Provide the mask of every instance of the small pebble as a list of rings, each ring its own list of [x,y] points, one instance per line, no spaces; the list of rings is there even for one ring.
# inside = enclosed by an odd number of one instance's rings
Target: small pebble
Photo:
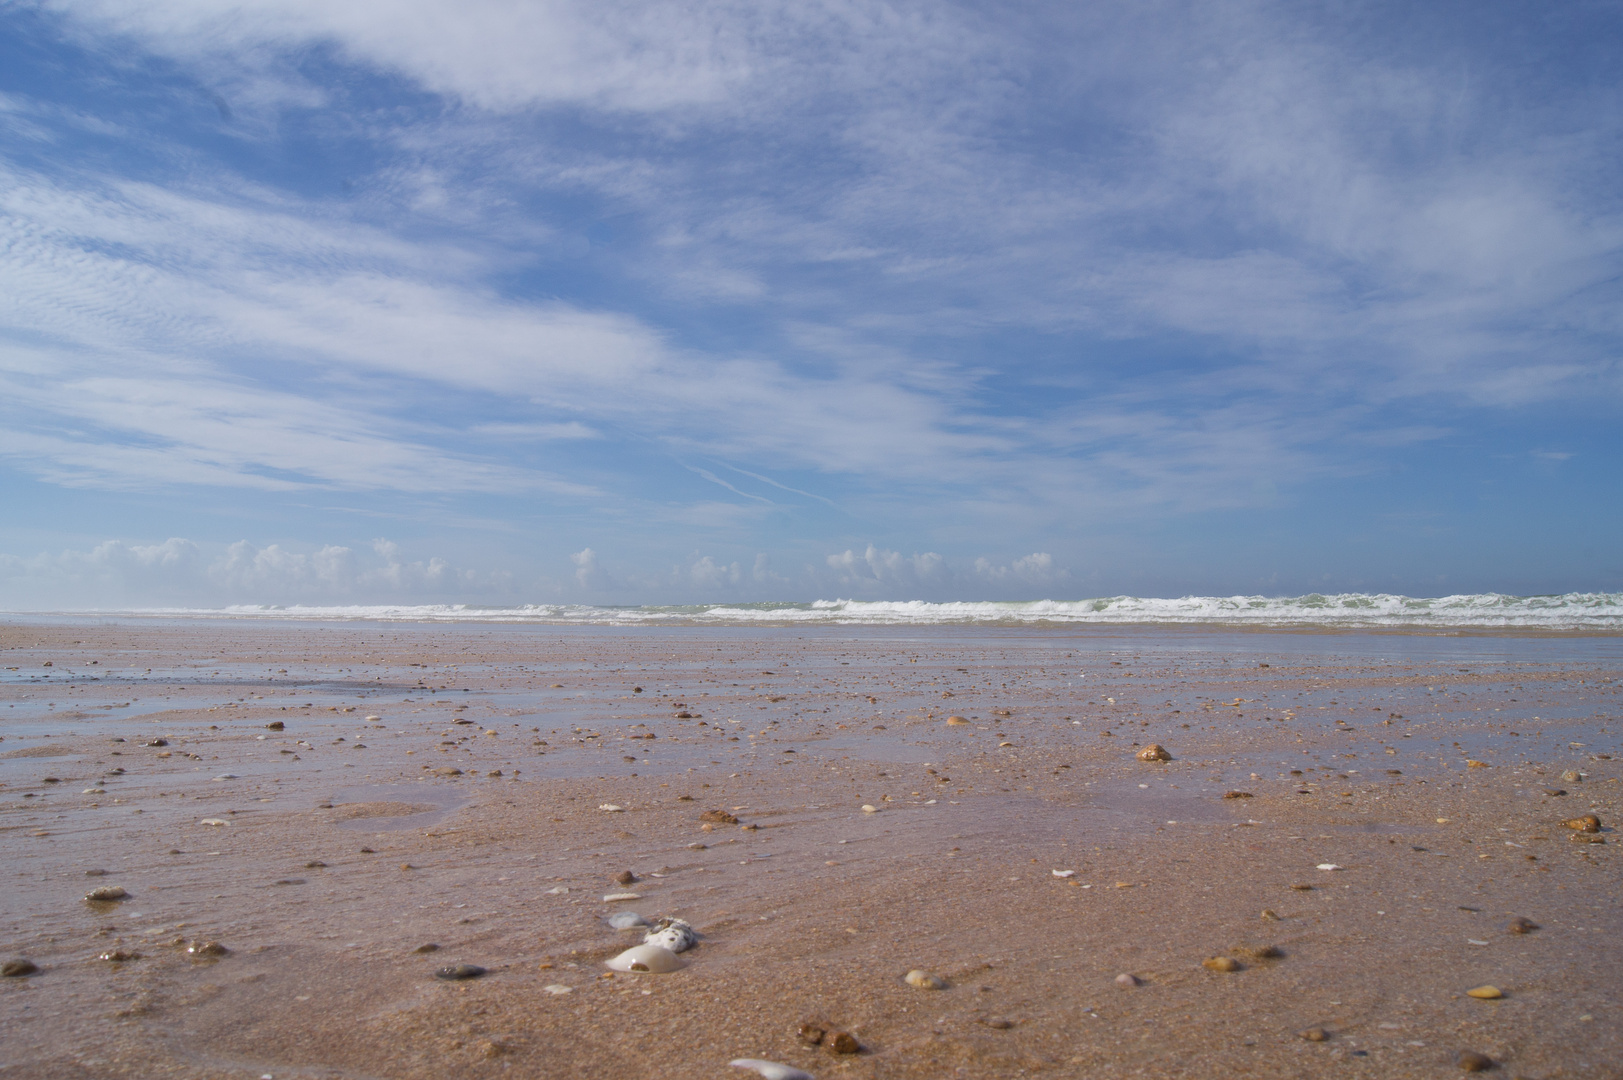
[[[427,943],[417,947],[413,951],[418,954],[425,954],[434,952],[439,950],[440,946],[436,943]]]
[[[1007,1030],[1014,1026],[1013,1022],[1005,1018],[987,1018],[980,1021],[984,1026],[999,1030]]]
[[[458,964],[437,969],[434,973],[435,977],[444,980],[456,981],[473,979],[486,975],[486,969],[477,965],[467,964]]]
[[[1224,799],[1248,799],[1254,797],[1252,793],[1242,791],[1234,790],[1226,792],[1223,796]]]
[[[862,812],[867,813],[875,813],[879,812],[876,806],[869,804],[864,804],[861,808]]]
[[[216,941],[207,941],[197,940],[188,945],[186,950],[188,954],[201,957],[217,957],[227,955],[230,950]]]
[[[0,967],[0,977],[15,978],[24,977],[38,973],[39,969],[32,961],[25,958],[17,958],[4,962]]]
[[[205,826],[218,827],[228,826],[232,823],[226,820],[218,818],[207,818],[199,820],[199,825]]]
[[[766,1080],[815,1080],[812,1075],[802,1070],[781,1063],[758,1059],[741,1058],[730,1061],[730,1066],[754,1070]]]
[[[573,992],[573,988],[567,985],[554,983],[546,985],[543,989],[548,993],[554,995],[561,995],[568,994]]]
[[[1590,814],[1561,822],[1565,827],[1587,833],[1598,833],[1601,829],[1601,823],[1597,815]]]
[[[960,726],[969,724],[969,720],[962,716],[954,715],[947,717],[946,724],[950,726]]]
[[[947,984],[943,979],[920,969],[915,969],[908,972],[904,977],[904,981],[915,988],[933,990],[945,989]]]
[[[1569,770],[1562,773],[1561,780],[1568,783],[1577,783],[1583,781],[1583,774],[1576,770]]]
[[[309,869],[320,868],[325,868],[327,864],[319,860],[313,860],[305,864],[305,868]]]
[[[1321,871],[1332,872],[1341,871],[1345,868],[1333,863],[1320,863],[1316,868]]]
[[[117,886],[102,886],[91,891],[83,898],[87,901],[94,902],[111,902],[126,899],[129,895],[124,888]]]
[[[1324,1029],[1319,1027],[1313,1027],[1298,1032],[1299,1037],[1307,1041],[1316,1042],[1320,1042],[1327,1041],[1330,1037],[1328,1032]]]
[[[141,954],[123,949],[113,949],[101,953],[98,958],[103,961],[117,963],[121,963],[141,959]]]
[[[616,884],[622,886],[628,886],[636,882],[639,878],[633,872],[626,870],[615,875],[612,880]]]
[[[1153,743],[1138,752],[1135,756],[1137,760],[1146,762],[1167,761],[1173,759],[1168,751],[1159,744]]]
[[[1277,913],[1270,909],[1263,909],[1259,917],[1265,921],[1280,921],[1280,917]]]
[[[1129,973],[1120,973],[1114,980],[1117,985],[1126,988],[1131,988],[1141,986],[1141,980],[1137,977]]]
[[[861,1049],[860,1043],[851,1033],[844,1031],[831,1031],[825,1041],[825,1045],[836,1054],[846,1055],[859,1053]]]
[[[1540,929],[1539,925],[1523,917],[1517,917],[1510,922],[1507,928],[1509,933],[1521,935]]]
[[[1230,957],[1222,956],[1209,957],[1201,963],[1203,967],[1216,972],[1234,972],[1242,969],[1239,962]]]
[[[712,809],[701,813],[699,821],[721,824],[738,824],[739,819],[731,813],[717,809]]]
[[[1551,787],[1553,788],[1544,788],[1543,791],[1547,796],[1556,797],[1566,796],[1567,793],[1564,789]]]
[[[624,808],[618,805],[610,803],[599,804],[598,810],[606,812],[623,812]]]
[[[1467,995],[1473,998],[1481,1000],[1491,1000],[1503,998],[1503,993],[1496,987],[1489,984],[1466,990]]]
[[[1478,1072],[1492,1070],[1495,1066],[1495,1062],[1485,1055],[1472,1051],[1467,1050],[1458,1052],[1456,1059],[1456,1064],[1461,1070],[1469,1072]]]
[[[603,901],[607,903],[620,902],[635,900],[642,898],[640,894],[628,892],[607,894],[603,897]]]

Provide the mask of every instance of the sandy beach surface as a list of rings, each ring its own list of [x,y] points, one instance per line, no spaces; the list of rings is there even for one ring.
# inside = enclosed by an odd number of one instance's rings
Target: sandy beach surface
[[[1503,1077],[1623,1077],[1618,817],[1623,639],[1129,629],[454,626],[10,617],[0,623],[0,961],[0,1075],[51,1078],[753,1077],[731,1059],[776,1061],[819,1077],[1448,1076],[1474,1064]],[[607,921],[623,912],[687,920],[701,937],[671,974],[612,973],[603,963],[643,937]],[[460,964],[486,969],[471,979],[437,977]],[[940,990],[908,984],[913,970],[936,976]],[[1136,760],[1153,743],[1172,760]],[[1590,814],[1599,833],[1563,825]]]

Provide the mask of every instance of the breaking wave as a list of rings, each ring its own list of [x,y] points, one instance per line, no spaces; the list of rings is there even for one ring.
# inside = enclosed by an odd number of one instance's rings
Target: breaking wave
[[[1623,593],[1572,593],[1537,597],[1485,593],[1423,598],[1384,594],[1312,594],[1294,597],[1255,596],[1156,598],[1121,596],[1070,601],[958,602],[827,600],[803,602],[667,606],[611,606],[543,604],[506,607],[467,605],[236,606],[219,609],[148,609],[105,614],[324,621],[485,622],[610,625],[690,624],[713,625],[972,625],[1005,626],[1165,625],[1317,629],[1623,631]]]

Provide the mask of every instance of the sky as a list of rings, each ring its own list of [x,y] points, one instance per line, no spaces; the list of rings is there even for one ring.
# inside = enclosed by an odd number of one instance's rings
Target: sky
[[[1618,3],[970,3],[426,0],[10,0],[0,4],[0,609],[275,603],[692,603],[849,598],[964,600],[1342,592],[1545,593],[1623,589],[1623,6]]]

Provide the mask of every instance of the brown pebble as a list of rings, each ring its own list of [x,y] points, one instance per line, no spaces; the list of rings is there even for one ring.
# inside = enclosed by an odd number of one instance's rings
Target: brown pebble
[[[1226,792],[1223,796],[1224,799],[1248,799],[1254,797],[1252,793],[1237,790]]]
[[[418,954],[425,954],[434,952],[439,950],[440,946],[436,943],[427,943],[417,947],[413,951]]]
[[[454,981],[467,980],[477,978],[486,974],[486,969],[476,965],[466,964],[458,964],[437,969],[434,973],[435,977],[445,980]]]
[[[1122,973],[1115,977],[1114,982],[1119,986],[1126,988],[1132,988],[1140,986],[1142,982],[1139,978],[1132,974],[1128,973]]]
[[[1265,921],[1280,921],[1280,916],[1271,909],[1263,909],[1259,917]]]
[[[729,812],[718,809],[704,811],[700,816],[700,821],[712,823],[733,825],[739,823],[739,819]]]
[[[323,868],[327,867],[327,864],[319,860],[313,860],[305,864],[305,868],[309,869],[318,868]]]
[[[828,1033],[825,1044],[833,1052],[837,1054],[855,1054],[861,1051],[860,1043],[851,1033],[844,1031],[833,1031]]]
[[[1461,1070],[1469,1072],[1478,1072],[1492,1070],[1495,1066],[1495,1062],[1485,1055],[1474,1051],[1465,1050],[1459,1052],[1456,1056],[1456,1064]]]
[[[800,1025],[797,1030],[797,1036],[802,1043],[811,1046],[820,1045],[827,1034],[826,1030],[822,1025],[812,1022],[808,1022]]]
[[[1153,743],[1138,752],[1135,756],[1137,760],[1147,762],[1168,761],[1173,759],[1170,753],[1159,744]]]
[[[194,956],[207,957],[217,957],[227,955],[230,950],[216,941],[207,941],[197,940],[187,946],[187,953]]]
[[[1556,797],[1566,796],[1567,793],[1564,789],[1551,787],[1553,788],[1544,788],[1543,791],[1547,796]]]
[[[1005,1018],[995,1017],[981,1020],[982,1024],[987,1027],[999,1030],[1007,1030],[1014,1026],[1013,1022]]]
[[[635,874],[629,870],[625,870],[615,875],[612,879],[615,884],[622,886],[628,886],[639,880]]]
[[[1209,957],[1201,963],[1203,967],[1216,972],[1233,972],[1241,970],[1242,966],[1239,962],[1230,957],[1222,956]]]
[[[98,959],[109,962],[120,963],[136,960],[142,958],[140,953],[119,948],[106,951],[100,954]]]
[[[266,728],[270,730],[280,731],[285,729],[285,725],[283,721],[278,720],[265,724]]]
[[[417,869],[414,865],[408,862],[400,864],[400,869],[403,871],[407,871]]]
[[[126,890],[118,886],[102,886],[93,890],[85,896],[85,900],[91,902],[111,902],[125,899],[129,896]]]
[[[0,967],[0,977],[15,978],[24,977],[38,973],[39,969],[32,961],[25,958],[17,958],[4,962]]]
[[[1510,933],[1521,935],[1540,929],[1539,925],[1523,917],[1517,917],[1510,922],[1507,928]]]
[[[1309,891],[1313,890],[1314,886],[1306,883],[1295,883],[1290,886],[1291,889],[1299,891]]]
[[[1601,829],[1601,823],[1598,817],[1593,813],[1561,822],[1565,827],[1587,833],[1598,833]]]
[[[1324,1029],[1319,1027],[1314,1027],[1298,1031],[1299,1037],[1307,1041],[1316,1042],[1322,1042],[1327,1041],[1330,1037],[1329,1033]]]
[[[1236,954],[1256,960],[1269,960],[1281,958],[1286,954],[1276,946],[1271,944],[1251,945],[1238,947],[1233,950]]]

